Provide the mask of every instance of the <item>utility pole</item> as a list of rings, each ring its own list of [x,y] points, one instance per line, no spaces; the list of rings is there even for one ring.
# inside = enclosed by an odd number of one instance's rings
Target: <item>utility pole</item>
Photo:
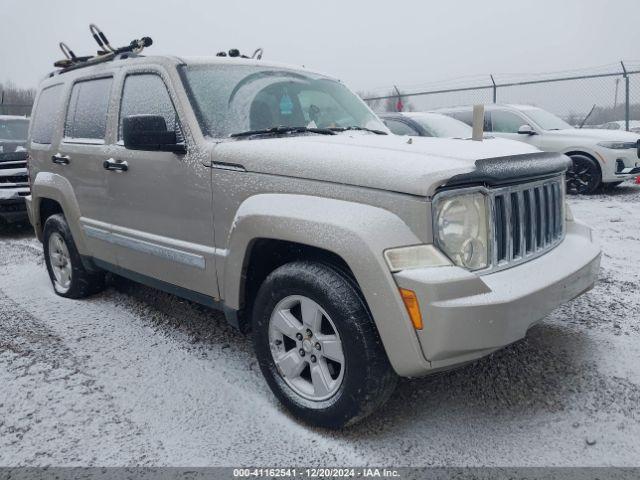
[[[490,74],[490,76],[492,83],[493,101],[494,104],[498,103],[497,102],[497,86],[495,82],[494,78],[492,74]]]
[[[397,86],[394,85],[394,89],[395,89],[397,95],[396,110],[398,112],[402,112],[404,108],[404,104],[403,104],[400,92]]]
[[[628,74],[625,66],[622,60],[621,64],[623,71],[623,77],[625,81],[625,119],[626,131],[629,131],[630,115],[630,83]]]

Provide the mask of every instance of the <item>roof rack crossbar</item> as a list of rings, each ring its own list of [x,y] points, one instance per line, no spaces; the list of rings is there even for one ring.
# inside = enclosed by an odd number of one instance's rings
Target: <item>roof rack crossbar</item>
[[[112,47],[105,34],[94,24],[90,24],[89,27],[91,34],[101,50],[98,51],[96,56],[77,57],[74,53],[63,41],[59,45],[66,59],[55,61],[54,66],[60,69],[58,73],[63,73],[72,69],[76,69],[101,63],[119,58],[128,58],[125,54],[139,54],[143,49],[152,45],[154,41],[149,37],[143,37],[131,41],[129,45],[117,48]]]

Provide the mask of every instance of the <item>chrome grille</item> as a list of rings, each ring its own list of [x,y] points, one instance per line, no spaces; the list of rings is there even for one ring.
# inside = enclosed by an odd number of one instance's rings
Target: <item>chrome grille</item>
[[[548,251],[561,242],[565,234],[565,201],[564,176],[551,179],[489,190],[489,195],[493,230],[491,250],[492,263],[491,270],[502,269],[527,261]]]
[[[3,191],[3,197],[6,197],[6,191],[11,189],[11,192],[20,196],[28,195],[30,190],[29,185],[27,167],[27,156],[26,152],[16,152],[14,153],[8,153],[0,154],[0,190]]]

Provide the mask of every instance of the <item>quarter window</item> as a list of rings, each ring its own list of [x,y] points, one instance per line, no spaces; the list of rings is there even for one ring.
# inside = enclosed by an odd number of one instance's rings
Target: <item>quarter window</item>
[[[71,95],[65,123],[65,138],[80,140],[104,140],[106,132],[107,116],[111,87],[113,78],[102,78],[93,80],[82,81],[74,84]]]
[[[53,135],[54,127],[57,124],[62,106],[62,94],[63,92],[62,85],[56,85],[44,89],[40,94],[33,119],[32,136],[32,142],[40,144],[51,144]]]
[[[178,143],[184,142],[176,111],[164,82],[161,77],[155,74],[134,74],[126,77],[123,89],[121,104],[119,127],[119,139],[122,139],[122,130],[123,120],[126,116],[139,115],[155,115],[163,117],[168,131],[175,131]]]
[[[519,128],[527,122],[520,117],[520,116],[510,112],[496,110],[491,112],[492,128],[491,132],[504,133],[518,133]]]

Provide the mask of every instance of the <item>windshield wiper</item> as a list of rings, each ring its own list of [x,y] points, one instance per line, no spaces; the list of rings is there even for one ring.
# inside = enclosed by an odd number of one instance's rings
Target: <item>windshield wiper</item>
[[[388,133],[381,130],[372,129],[364,127],[356,126],[350,126],[346,127],[330,127],[329,129],[335,132],[340,132],[357,130],[358,131],[366,131],[374,133],[380,135],[387,135]]]
[[[278,126],[265,129],[259,129],[236,133],[231,134],[230,137],[245,137],[259,135],[288,134],[289,133],[312,133],[328,135],[336,135],[336,133],[330,129],[305,127],[298,127]]]

